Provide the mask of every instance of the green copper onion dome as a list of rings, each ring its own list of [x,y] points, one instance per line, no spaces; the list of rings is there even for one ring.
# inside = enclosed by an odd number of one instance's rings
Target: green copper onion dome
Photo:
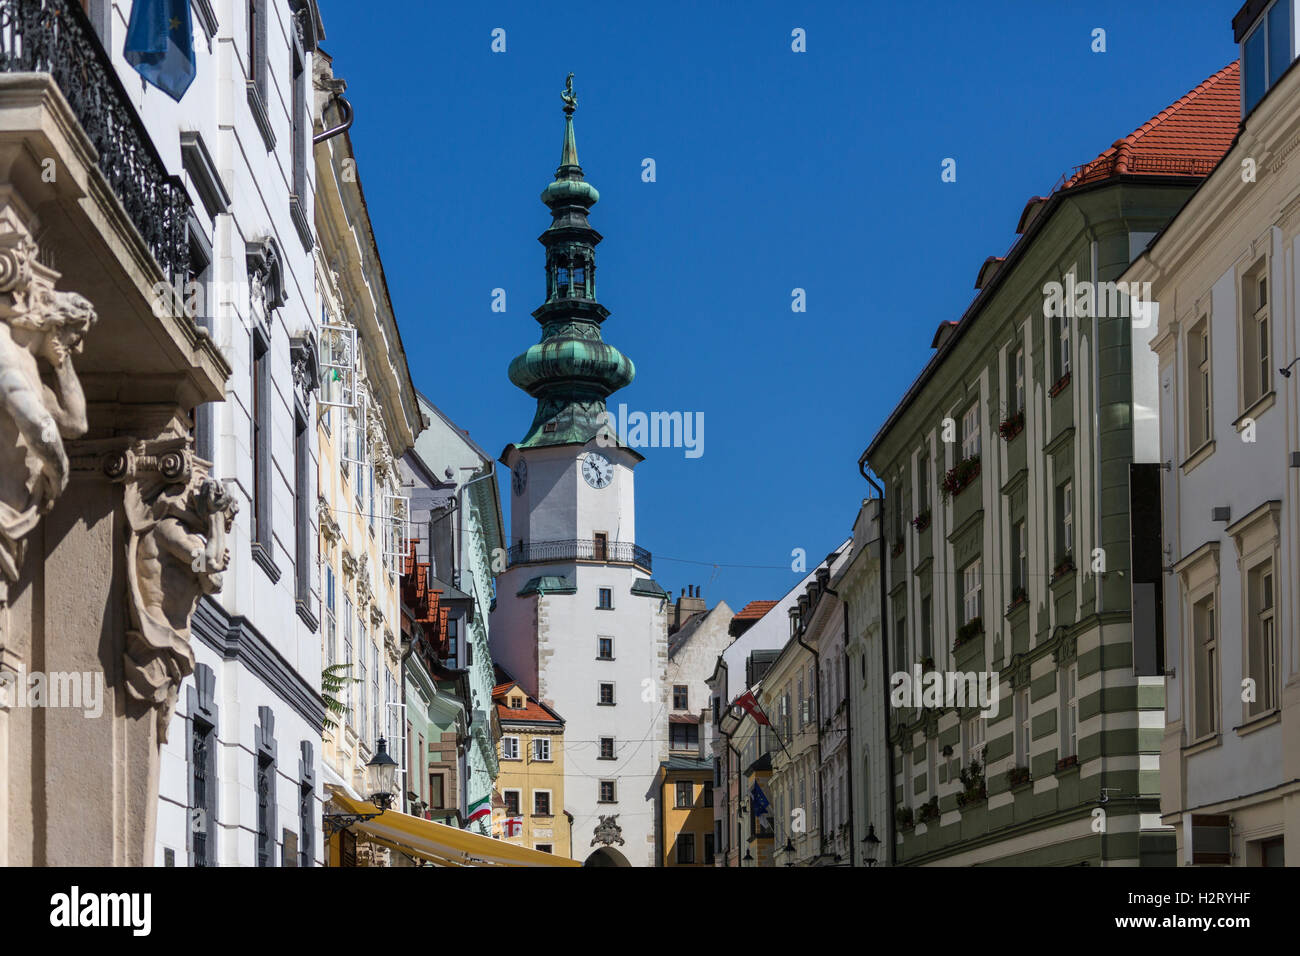
[[[546,300],[531,314],[542,326],[542,339],[510,362],[509,380],[538,400],[537,412],[521,448],[589,441],[601,426],[607,396],[633,381],[636,372],[632,361],[601,339],[601,325],[609,313],[596,299],[594,248],[603,238],[587,221],[588,210],[599,200],[599,192],[585,180],[578,158],[572,118],[577,102],[570,73],[563,92],[565,133],[560,164],[554,179],[541,194],[541,200],[551,209],[552,223],[538,239],[546,249]]]

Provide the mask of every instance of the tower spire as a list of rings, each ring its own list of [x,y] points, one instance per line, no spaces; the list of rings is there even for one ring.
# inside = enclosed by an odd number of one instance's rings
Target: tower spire
[[[602,340],[601,325],[610,313],[596,299],[594,248],[603,238],[588,222],[589,209],[599,200],[599,193],[585,178],[578,160],[572,117],[577,105],[570,72],[562,96],[565,119],[565,135],[560,167],[540,197],[552,213],[552,223],[538,239],[546,249],[546,300],[532,314],[541,326],[541,340],[511,361],[508,374],[513,383],[537,399],[537,412],[521,447],[588,442],[603,427],[607,396],[634,380],[634,364],[617,349]]]

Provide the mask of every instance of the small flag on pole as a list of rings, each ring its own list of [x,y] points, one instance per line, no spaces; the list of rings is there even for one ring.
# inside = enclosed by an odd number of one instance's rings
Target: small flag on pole
[[[770,722],[763,712],[752,691],[748,691],[736,699],[735,706],[739,707],[744,711],[752,716],[756,722],[762,725],[770,726]]]
[[[468,822],[472,823],[491,815],[490,796],[484,796],[472,804],[469,809]]]
[[[132,7],[124,50],[125,59],[149,82],[179,102],[196,76],[196,59],[193,41],[193,29],[189,0],[135,0]]]

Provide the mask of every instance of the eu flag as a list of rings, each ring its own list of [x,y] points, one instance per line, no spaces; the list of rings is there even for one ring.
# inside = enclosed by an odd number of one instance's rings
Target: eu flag
[[[125,59],[149,82],[179,102],[196,76],[196,60],[194,50],[190,0],[135,0],[131,13],[124,50]]]

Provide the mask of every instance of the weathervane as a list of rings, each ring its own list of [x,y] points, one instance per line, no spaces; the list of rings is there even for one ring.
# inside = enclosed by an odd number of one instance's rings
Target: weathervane
[[[577,104],[577,98],[573,91],[573,81],[574,73],[570,72],[567,77],[566,82],[566,86],[561,95],[565,105],[564,110],[567,114],[572,115],[576,108]]]

